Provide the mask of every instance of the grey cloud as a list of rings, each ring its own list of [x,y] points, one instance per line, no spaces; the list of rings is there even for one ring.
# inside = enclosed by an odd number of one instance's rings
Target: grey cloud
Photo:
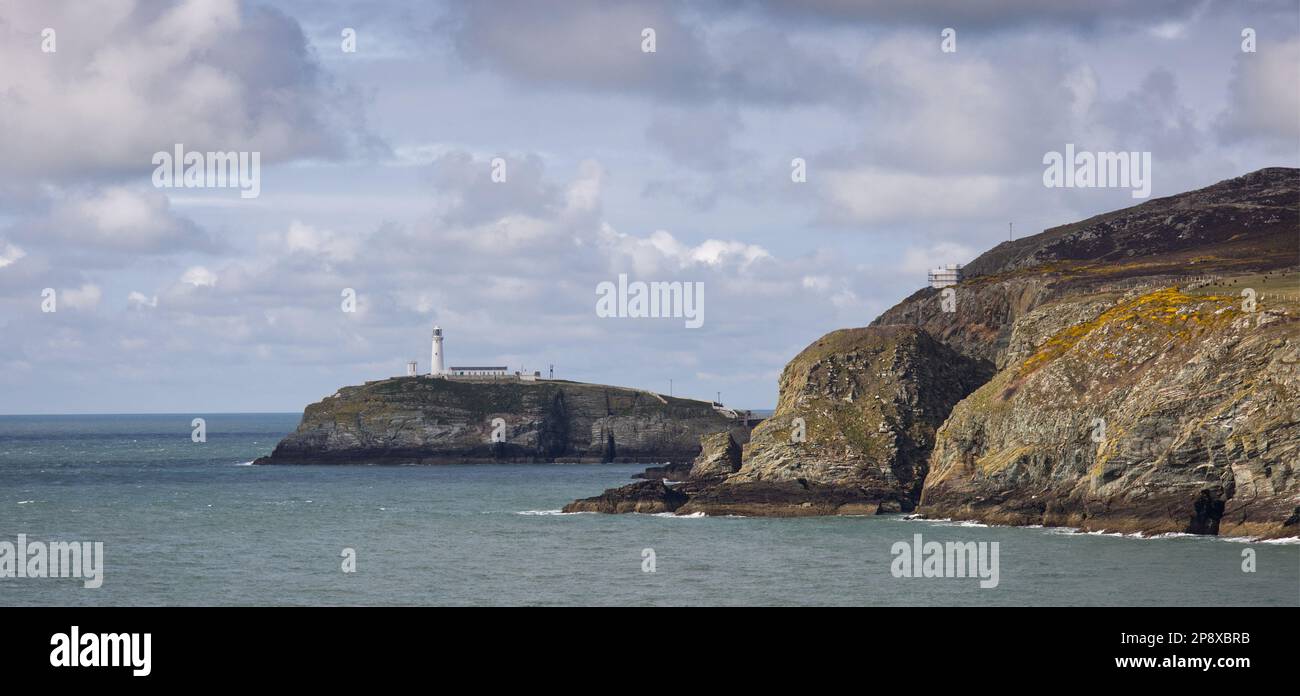
[[[676,2],[599,2],[584,0],[554,4],[531,2],[471,3],[458,7],[448,19],[438,25],[439,30],[453,35],[456,50],[471,65],[488,68],[520,83],[615,93],[641,94],[676,102],[731,100],[776,104],[833,102],[853,104],[861,101],[861,86],[834,53],[796,44],[785,31],[763,26],[745,26],[738,29],[707,31],[708,24]],[[656,53],[642,53],[641,32],[645,27],[656,30]]]
[[[758,0],[744,4],[767,11],[783,19],[831,22],[854,22],[872,26],[909,25],[925,25],[937,27],[966,27],[999,30],[1031,24],[1061,25],[1087,29],[1109,22],[1133,20],[1165,20],[1190,14],[1197,9],[1198,3],[1181,0],[1147,0],[1143,2],[1124,0],[1092,0],[1088,2],[1073,0],[988,0],[984,2],[972,2],[968,0],[910,0],[904,3],[885,0]]]
[[[1229,143],[1252,141],[1288,146],[1293,154],[1300,136],[1300,94],[1296,86],[1300,81],[1300,39],[1277,41],[1266,35],[1259,42],[1256,53],[1238,52],[1235,57],[1229,89],[1229,107],[1214,121],[1220,140]]]
[[[503,154],[505,181],[492,181],[493,157],[476,157],[464,151],[454,151],[438,157],[431,166],[434,191],[443,201],[440,217],[450,225],[473,225],[499,218],[508,212],[536,216],[548,215],[562,204],[559,188],[544,179],[544,166],[541,158],[533,154],[519,156]]]
[[[320,73],[296,21],[272,9],[228,0],[201,3],[109,3],[95,12],[82,11],[78,3],[7,3],[0,44],[0,124],[0,174],[12,180],[72,182],[104,177],[149,176],[152,153],[182,142],[190,150],[245,150],[262,152],[263,163],[302,157],[339,157],[358,141],[373,144],[355,106],[355,97]],[[59,40],[57,53],[41,53],[37,40],[43,27],[55,27]]]
[[[670,2],[603,2],[584,0],[554,4],[519,0],[504,2],[458,4],[439,27],[454,34],[457,51],[471,65],[490,67],[522,81],[543,84],[566,84],[590,89],[619,91],[640,90],[662,95],[702,94],[707,87],[699,67],[708,63],[701,36],[675,13]],[[642,52],[642,30],[650,27],[656,32],[656,53]]]
[[[738,111],[734,108],[664,109],[656,112],[646,130],[647,140],[660,147],[675,161],[687,166],[706,171],[716,171],[735,168],[742,165],[755,155],[750,152],[742,151],[734,145],[734,137],[743,127]]]

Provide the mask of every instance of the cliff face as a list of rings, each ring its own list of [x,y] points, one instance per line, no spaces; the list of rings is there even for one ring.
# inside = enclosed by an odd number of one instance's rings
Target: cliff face
[[[798,355],[783,372],[778,412],[755,430],[738,472],[718,482],[686,481],[666,508],[713,514],[870,514],[918,506],[920,514],[1014,524],[1068,525],[1097,530],[1274,536],[1300,536],[1300,283],[1300,170],[1273,168],[998,245],[966,267],[967,279],[954,287],[956,311],[943,311],[940,292],[926,287],[883,314],[869,328],[831,333]],[[806,441],[791,442],[796,416],[806,420]]]
[[[747,440],[749,430],[718,413],[707,403],[615,387],[560,381],[481,381],[404,377],[351,386],[307,407],[297,431],[280,442],[270,456],[257,460],[258,464],[424,464],[496,462],[689,462],[699,453],[701,435],[731,430],[738,439]]]
[[[875,327],[835,331],[814,342],[787,365],[781,376],[779,403],[774,415],[756,428],[746,449],[742,467],[727,482],[799,481],[833,485],[850,485],[877,491],[877,495],[910,510],[919,494],[935,432],[954,404],[992,376],[991,365],[961,355],[914,327]]]
[[[1286,536],[1300,533],[1292,518],[1300,511],[1300,385],[1297,305],[1285,300],[1243,311],[1243,298],[1207,288],[1185,292],[1170,288],[1118,298],[1101,313],[1090,312],[1096,298],[1080,298],[1065,304],[1082,305],[1092,317],[1045,336],[1035,351],[1011,365],[957,406],[939,433],[920,507],[926,515],[1016,524],[1068,525],[1093,530]]]
[[[1300,489],[1296,469],[1300,454],[1300,400],[1296,372],[1300,277],[1294,270],[1300,251],[1300,171],[1275,168],[1058,228],[992,249],[966,267],[975,277],[957,287],[958,311],[945,317],[929,310],[924,290],[877,321],[914,319],[962,351],[990,357],[1000,369],[996,376],[955,408],[938,434],[919,510],[923,515],[1015,524],[1069,525],[1091,530],[1197,533],[1272,537],[1300,535]],[[1032,302],[992,304],[1007,309],[995,332],[986,331],[988,298],[1025,297],[1025,287],[1033,287]],[[969,340],[982,332],[992,339],[985,347]]]

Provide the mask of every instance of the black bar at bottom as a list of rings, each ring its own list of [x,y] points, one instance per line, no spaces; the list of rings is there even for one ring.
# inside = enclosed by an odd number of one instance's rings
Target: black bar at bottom
[[[765,679],[778,671],[784,678],[819,680],[837,673],[870,689],[884,685],[882,674],[919,684],[981,682],[1035,684],[1035,691],[1075,688],[1096,679],[1117,683],[1202,683],[1206,679],[1291,681],[1297,657],[1294,631],[1300,612],[1290,609],[879,608],[790,610],[668,609],[652,616],[644,610],[484,610],[416,608],[0,608],[0,662],[6,679],[17,676],[51,686],[71,682],[125,681],[129,686],[255,684],[265,678],[282,678],[301,685],[381,682],[478,677],[492,681],[520,679],[526,688],[552,688],[557,677],[597,684],[609,677],[628,687],[643,678],[679,684],[689,671],[703,681]],[[75,660],[57,648],[72,641],[74,626],[82,650]],[[120,647],[116,666],[85,666],[97,658],[113,662],[112,647]]]

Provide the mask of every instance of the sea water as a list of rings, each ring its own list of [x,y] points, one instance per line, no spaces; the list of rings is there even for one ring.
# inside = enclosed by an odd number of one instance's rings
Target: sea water
[[[629,465],[499,465],[414,467],[250,466],[298,423],[298,414],[183,414],[171,415],[0,416],[0,540],[103,542],[103,586],[88,589],[78,578],[0,578],[0,605],[1167,605],[1300,605],[1300,545],[1179,536],[1151,538],[1083,534],[1063,529],[994,527],[891,516],[788,519],[650,515],[559,514],[563,504],[627,482],[644,467]],[[918,535],[931,542],[998,542],[998,584],[990,589],[971,577],[894,577],[891,548]],[[191,420],[206,418],[206,442],[192,442]],[[1253,556],[1254,572],[1244,572],[1245,555]]]

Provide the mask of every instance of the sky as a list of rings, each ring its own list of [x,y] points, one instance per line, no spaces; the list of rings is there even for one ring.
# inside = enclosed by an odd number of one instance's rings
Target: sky
[[[1300,165],[1300,6],[1295,2],[1145,2],[1010,0],[627,2],[596,0],[461,2],[0,0],[0,414],[296,411],[346,385],[403,374],[408,359],[428,371],[431,327],[442,326],[450,365],[502,365],[574,380],[620,385],[756,408],[774,407],[781,370],[801,349],[831,330],[862,325],[925,284],[927,268],[968,261],[1013,233],[1018,237],[1140,202],[1124,188],[1048,188],[1043,181],[1045,153],[1065,150],[1151,152],[1151,197],[1180,193],[1265,167]],[[632,281],[702,283],[704,321],[693,329],[680,317],[609,317],[596,312],[597,287],[624,274]],[[159,187],[154,157],[179,145],[187,152],[256,152],[260,191],[245,198],[236,187]]]

